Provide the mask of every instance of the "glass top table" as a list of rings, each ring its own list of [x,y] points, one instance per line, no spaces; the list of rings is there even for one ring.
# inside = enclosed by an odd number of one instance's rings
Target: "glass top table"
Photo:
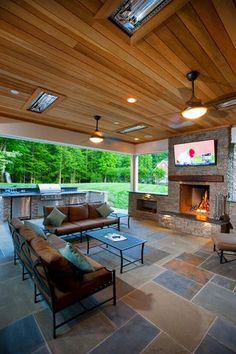
[[[140,239],[123,232],[119,232],[112,228],[107,228],[105,229],[101,229],[93,231],[86,231],[87,239],[87,254],[89,254],[90,244],[89,242],[90,238],[96,239],[106,245],[104,249],[116,255],[116,256],[120,256],[121,261],[120,266],[120,273],[123,273],[123,268],[131,263],[135,263],[139,261],[143,264],[143,260],[144,246],[147,241],[143,239]],[[124,255],[124,251],[125,251],[137,246],[140,246],[140,258],[136,259],[127,259]],[[119,254],[112,251],[109,247],[118,250]]]

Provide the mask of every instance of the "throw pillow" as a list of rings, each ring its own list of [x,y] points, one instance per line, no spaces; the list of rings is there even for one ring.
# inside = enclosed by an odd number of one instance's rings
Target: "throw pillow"
[[[48,215],[46,219],[48,224],[55,227],[59,227],[63,222],[66,218],[67,216],[62,213],[61,211],[56,208],[55,207],[49,215]]]
[[[58,250],[63,257],[64,255],[64,257],[78,268],[84,272],[87,273],[95,271],[94,267],[90,264],[89,260],[78,250],[74,249],[72,245],[71,244],[67,242],[66,246],[65,247]]]
[[[25,225],[30,227],[34,232],[36,235],[41,237],[45,239],[47,239],[47,238],[42,228],[36,224],[26,220],[24,222]]]
[[[106,203],[103,204],[99,207],[96,209],[100,214],[101,216],[106,217],[108,216],[113,212],[115,211]]]

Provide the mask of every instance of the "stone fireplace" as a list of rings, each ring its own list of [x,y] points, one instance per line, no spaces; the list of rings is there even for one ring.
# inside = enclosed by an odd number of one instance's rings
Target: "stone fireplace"
[[[189,233],[193,235],[208,236],[217,232],[224,232],[225,222],[223,216],[228,213],[227,206],[229,166],[230,162],[229,156],[230,146],[230,128],[220,128],[215,130],[193,133],[171,137],[169,141],[168,195],[163,195],[151,193],[149,198],[156,201],[155,213],[149,205],[137,203],[137,200],[146,199],[145,193],[141,192],[130,192],[129,197],[129,215],[139,218],[147,218],[158,221],[159,224],[165,227],[185,233]],[[217,156],[216,165],[206,166],[176,166],[174,158],[174,144],[187,143],[194,141],[203,141],[205,140],[215,140]]]
[[[210,190],[210,186],[208,185],[185,184],[184,184],[180,184],[180,195],[179,199],[180,201],[180,205],[179,212],[194,215],[202,214],[208,216],[210,205],[209,196]]]

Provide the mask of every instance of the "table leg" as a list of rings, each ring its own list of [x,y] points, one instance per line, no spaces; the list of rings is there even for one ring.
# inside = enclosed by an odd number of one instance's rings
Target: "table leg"
[[[130,215],[128,215],[128,228],[130,228]]]
[[[87,241],[87,254],[89,254],[89,237],[90,236],[86,235]]]
[[[144,243],[142,243],[141,252],[141,262],[143,265],[143,259],[144,247]]]
[[[123,273],[123,252],[121,249],[120,252],[121,264],[120,269],[120,273]]]

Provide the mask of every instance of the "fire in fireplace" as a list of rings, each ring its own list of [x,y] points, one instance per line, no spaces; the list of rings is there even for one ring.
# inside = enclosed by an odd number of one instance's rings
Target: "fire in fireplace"
[[[181,184],[180,187],[180,212],[191,214],[202,214],[200,213],[207,215],[209,212],[209,185],[197,185]]]

